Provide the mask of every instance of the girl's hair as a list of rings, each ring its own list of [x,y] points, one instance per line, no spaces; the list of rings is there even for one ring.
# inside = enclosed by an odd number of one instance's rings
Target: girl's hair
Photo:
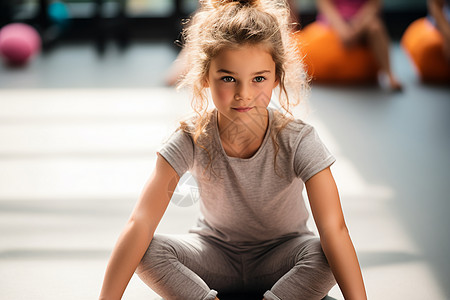
[[[307,77],[301,62],[301,56],[298,52],[293,37],[293,29],[295,24],[290,23],[290,13],[289,8],[285,0],[255,0],[243,1],[221,0],[201,0],[199,9],[188,23],[183,33],[185,43],[184,48],[189,69],[180,83],[179,87],[190,87],[193,93],[192,106],[197,115],[192,124],[181,122],[181,129],[188,132],[193,136],[194,142],[206,150],[199,142],[199,138],[203,135],[210,119],[210,112],[208,112],[208,90],[205,85],[208,74],[211,60],[224,49],[235,49],[244,45],[263,45],[269,51],[275,64],[276,74],[279,90],[278,96],[280,105],[282,109],[285,122],[275,122],[277,127],[272,138],[278,148],[277,137],[280,130],[285,127],[291,117],[291,107],[299,103],[301,97],[308,89]]]

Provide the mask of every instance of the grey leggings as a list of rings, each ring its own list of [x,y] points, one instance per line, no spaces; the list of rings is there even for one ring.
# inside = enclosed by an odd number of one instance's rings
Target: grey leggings
[[[298,236],[252,245],[231,245],[213,238],[209,238],[196,234],[185,235],[155,235],[139,265],[136,272],[145,283],[163,298],[169,300],[213,300],[217,295],[217,291],[226,293],[245,292],[259,293],[267,300],[277,300],[322,299],[335,284],[335,280],[322,250],[319,239],[311,235]]]

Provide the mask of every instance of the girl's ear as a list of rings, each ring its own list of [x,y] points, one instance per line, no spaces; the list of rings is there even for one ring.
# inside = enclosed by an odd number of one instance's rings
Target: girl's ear
[[[202,84],[203,88],[209,88],[209,82],[207,77],[206,77],[202,79]]]
[[[274,83],[273,88],[276,88],[279,84],[279,78],[276,78],[275,82]]]

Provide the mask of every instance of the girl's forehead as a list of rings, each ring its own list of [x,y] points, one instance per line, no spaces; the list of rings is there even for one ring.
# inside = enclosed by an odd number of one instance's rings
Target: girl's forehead
[[[246,53],[253,54],[266,52],[269,54],[272,52],[270,47],[265,43],[255,43],[257,44],[245,43],[247,44],[238,45],[226,46],[222,48],[216,53],[215,57],[223,53],[241,53],[239,54]]]
[[[256,67],[271,67],[275,65],[275,63],[269,50],[265,46],[261,45],[242,45],[244,46],[233,48],[226,48],[221,50],[216,56],[212,58],[211,63],[211,67],[215,67],[222,68],[226,66],[239,69],[241,68],[253,66]]]

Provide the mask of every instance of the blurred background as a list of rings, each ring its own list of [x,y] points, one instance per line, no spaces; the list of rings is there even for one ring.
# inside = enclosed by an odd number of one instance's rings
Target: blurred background
[[[127,73],[131,80],[121,80],[118,72],[109,73],[107,78],[101,76],[94,79],[83,73],[92,73],[90,68],[97,63],[100,58],[106,59],[114,53],[121,52],[124,65],[129,66],[131,53],[140,49],[143,44],[154,43],[157,49],[169,54],[158,57],[154,63],[159,64],[147,71],[156,72],[173,57],[180,49],[180,31],[182,27],[182,21],[195,11],[198,1],[194,0],[120,0],[114,1],[104,0],[86,1],[82,0],[64,1],[34,0],[2,0],[0,10],[0,27],[13,22],[24,23],[32,26],[40,34],[41,54],[37,63],[49,58],[59,62],[55,68],[39,69],[39,80],[23,76],[30,81],[23,85],[23,80],[14,80],[15,72],[1,77],[0,87],[12,87],[18,83],[24,88],[46,85],[50,87],[74,87],[78,84],[82,87],[90,86],[95,87],[109,85],[108,80],[116,77],[112,86],[146,86],[164,83],[164,76],[153,76],[151,82],[138,71]],[[384,2],[383,16],[391,37],[398,40],[411,22],[426,15],[426,0],[396,0]],[[296,0],[296,7],[298,11],[300,24],[303,28],[314,21],[317,13],[315,0]],[[72,70],[59,77],[58,69]],[[85,59],[91,59],[94,61],[85,62],[81,61],[80,55],[86,55]],[[95,49],[96,57],[88,58],[92,48]],[[68,58],[70,51],[75,51],[79,53],[74,57]],[[32,75],[34,65],[30,64],[27,71]],[[55,72],[54,78],[46,78]],[[71,67],[62,68],[63,64]],[[123,66],[117,66],[118,70]],[[124,51],[129,48],[129,52]]]
[[[42,34],[44,41],[44,49],[49,48],[53,43],[77,40],[91,40],[96,42],[101,52],[103,48],[105,40],[112,37],[124,45],[128,42],[137,39],[162,39],[172,41],[178,37],[181,26],[180,20],[188,16],[197,8],[198,0],[119,0],[115,1],[105,0],[86,1],[82,0],[56,1],[40,0],[1,0],[1,26],[13,21],[25,22],[34,25]],[[418,17],[426,15],[426,2],[422,0],[400,0],[390,1],[384,0],[384,18],[392,35],[398,38],[409,23]],[[316,11],[316,5],[314,0],[294,0],[301,17],[301,24],[305,26],[315,19]]]
[[[25,64],[15,65],[2,61],[0,69],[0,299],[95,299],[98,295],[109,255],[153,167],[157,149],[176,127],[178,120],[190,111],[190,94],[166,85],[166,77],[180,50],[178,43],[182,21],[198,7],[196,0],[144,0],[94,1],[0,0],[0,28],[13,22],[28,24],[38,32],[41,45]],[[404,87],[402,92],[394,93],[373,85],[344,85],[312,83],[311,93],[298,110],[298,115],[317,128],[321,137],[338,159],[332,170],[338,184],[349,229],[358,252],[370,299],[450,299],[450,239],[449,235],[450,191],[450,134],[450,90],[448,84],[430,84],[422,82],[399,41],[410,23],[427,14],[426,0],[385,0],[382,15],[391,38],[391,65]],[[184,208],[171,203],[157,231],[167,233],[185,233],[195,222],[199,205],[195,202]],[[123,299],[159,299],[137,278],[133,277]],[[298,0],[297,5],[302,28],[314,21],[317,12],[314,0]],[[330,293],[331,298],[344,299],[336,286]]]

